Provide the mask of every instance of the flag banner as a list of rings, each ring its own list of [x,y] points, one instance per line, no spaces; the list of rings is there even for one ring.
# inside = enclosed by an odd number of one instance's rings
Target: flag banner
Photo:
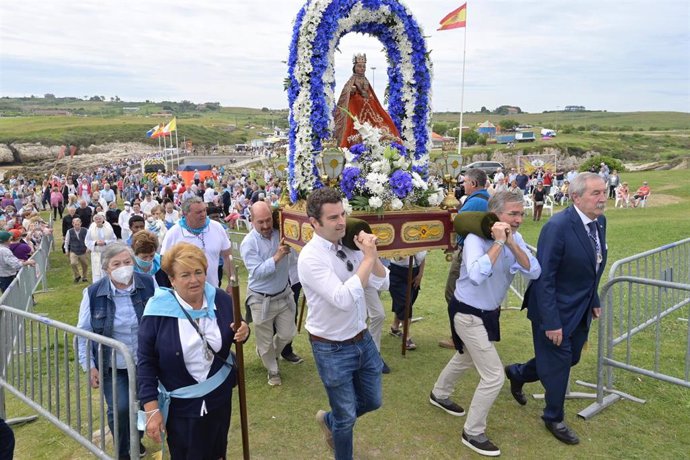
[[[64,158],[66,149],[66,145],[62,145],[60,149],[57,156],[57,160]]]
[[[457,9],[453,11],[443,18],[440,22],[441,27],[437,31],[448,30],[466,27],[466,20],[467,4],[465,3]]]
[[[149,136],[153,139],[159,138],[160,137],[164,135],[163,132],[164,126],[163,124],[159,124],[155,129],[151,136]]]
[[[523,169],[526,175],[530,175],[540,167],[543,171],[549,170],[552,172],[556,172],[557,160],[557,154],[533,154],[531,155],[518,155],[516,159],[518,170]]]
[[[156,125],[148,131],[146,132],[146,136],[150,138],[153,136],[160,127],[160,125]]]
[[[176,130],[176,117],[175,117],[163,128],[163,132],[167,135],[171,133]]]

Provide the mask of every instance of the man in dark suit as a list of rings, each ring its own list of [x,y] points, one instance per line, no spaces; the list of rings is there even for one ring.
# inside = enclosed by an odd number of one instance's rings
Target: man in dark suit
[[[592,317],[598,318],[601,312],[598,291],[598,285],[606,263],[607,252],[606,239],[606,220],[603,215],[607,197],[606,181],[594,173],[580,173],[571,183],[569,191],[574,205],[553,216],[542,229],[538,243],[537,257],[542,269],[540,278],[532,282],[526,292],[523,307],[528,309],[528,317],[532,322],[532,328],[535,357],[524,364],[513,364],[504,368],[511,383],[511,393],[520,405],[528,403],[522,389],[524,383],[540,380],[545,389],[546,406],[542,417],[548,430],[559,440],[568,444],[578,444],[579,438],[564,422],[564,403],[571,367],[578,363],[583,346],[587,339]]]

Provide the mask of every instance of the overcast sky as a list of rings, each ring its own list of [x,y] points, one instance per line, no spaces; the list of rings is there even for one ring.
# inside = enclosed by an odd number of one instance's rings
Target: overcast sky
[[[9,0],[0,2],[0,96],[25,96],[52,93],[57,96],[116,95],[125,100],[190,100],[196,102],[215,101],[227,106],[287,108],[287,95],[283,89],[292,23],[304,1],[292,0]],[[690,3],[686,0],[540,0],[469,0],[464,108],[468,111],[513,104],[528,112],[562,109],[565,105],[581,105],[593,110],[626,111],[668,110],[690,112]],[[406,0],[424,31],[434,64],[432,104],[435,111],[460,111],[464,29],[437,32],[439,20],[462,4],[462,0]],[[336,54],[336,80],[342,84],[350,75],[352,53],[366,51],[370,68],[366,73],[380,96],[386,84],[385,60],[379,42],[373,37],[350,34],[341,39],[340,54]]]

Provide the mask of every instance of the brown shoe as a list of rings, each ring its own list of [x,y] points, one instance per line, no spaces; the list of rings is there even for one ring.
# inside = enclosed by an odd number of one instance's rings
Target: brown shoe
[[[333,436],[331,431],[326,422],[326,411],[320,410],[316,412],[316,420],[319,424],[324,434],[325,440],[330,449],[334,451],[334,445]]]
[[[439,347],[449,349],[455,349],[455,346],[453,341],[451,337],[450,339],[440,340],[438,343]]]

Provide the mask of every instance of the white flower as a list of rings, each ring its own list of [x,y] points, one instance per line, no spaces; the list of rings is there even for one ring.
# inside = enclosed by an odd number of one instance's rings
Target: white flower
[[[383,193],[385,189],[385,185],[388,181],[388,175],[374,172],[368,173],[365,178],[366,182],[366,188],[368,188],[373,195],[379,195]]]
[[[383,202],[382,199],[377,196],[372,196],[374,197],[370,197],[368,201],[369,207],[374,208],[372,209],[377,209],[383,206]]]
[[[393,197],[393,199],[391,201],[391,208],[394,210],[398,210],[402,208],[403,207],[403,203],[399,198],[395,197]]]
[[[443,194],[439,192],[429,195],[428,200],[429,205],[432,206],[436,206],[440,204],[442,202],[443,198]]]
[[[425,190],[428,188],[427,184],[421,177],[417,172],[412,172],[411,174],[413,185],[415,188],[419,188]]]
[[[353,211],[352,207],[350,204],[348,199],[344,197],[342,200],[343,207],[346,213],[346,214],[350,215]]]
[[[375,161],[371,163],[371,170],[374,172],[378,172],[387,175],[391,172],[391,168],[390,164],[387,160],[383,160]]]

